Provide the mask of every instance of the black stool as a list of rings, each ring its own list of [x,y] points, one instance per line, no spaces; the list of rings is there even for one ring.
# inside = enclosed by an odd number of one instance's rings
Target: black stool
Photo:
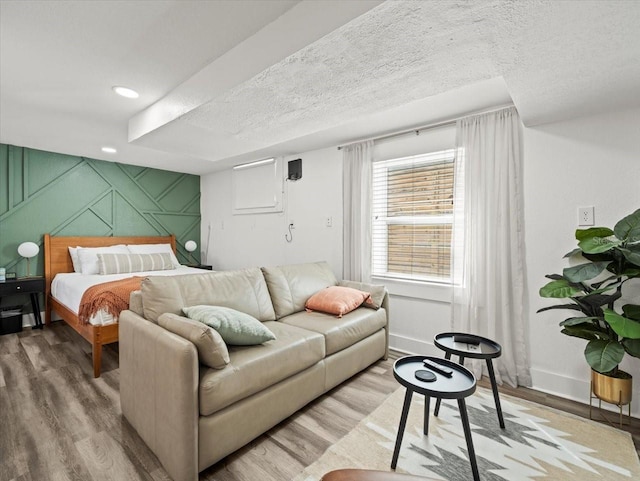
[[[465,358],[480,359],[485,359],[495,402],[500,427],[504,430],[505,426],[493,366],[492,359],[501,356],[501,346],[494,341],[483,337],[471,334],[447,332],[436,335],[434,339],[434,344],[445,352],[445,358],[450,359],[453,354],[459,356],[459,364],[463,364]],[[437,416],[440,409],[441,399],[438,399],[433,415]],[[463,339],[464,342],[455,342],[454,336],[459,339]]]
[[[425,356],[408,356],[396,360],[393,367],[393,373],[396,380],[406,388],[406,392],[391,465],[392,470],[396,468],[398,458],[405,429],[413,392],[425,395],[423,433],[428,436],[430,397],[437,397],[439,403],[441,398],[457,400],[474,481],[479,481],[479,474],[466,406],[465,399],[476,391],[476,380],[473,374],[465,367],[448,360]],[[450,376],[446,376],[423,364],[424,359],[433,363],[432,365],[450,370]],[[426,371],[430,371],[432,381],[424,381],[416,378],[416,371]]]

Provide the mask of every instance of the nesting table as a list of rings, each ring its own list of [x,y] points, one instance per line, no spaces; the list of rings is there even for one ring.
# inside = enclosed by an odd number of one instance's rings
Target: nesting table
[[[441,399],[457,399],[474,480],[479,480],[479,475],[466,406],[465,399],[476,391],[476,380],[473,374],[463,366],[449,360],[427,356],[407,356],[396,360],[393,367],[393,373],[395,378],[406,390],[403,407],[391,464],[392,469],[396,468],[412,397],[414,392],[425,395],[423,433],[428,436],[430,397],[436,397],[439,403]],[[451,370],[451,378],[431,370],[422,363],[425,359],[440,366]],[[431,381],[421,381],[416,376],[416,371],[423,371],[428,370],[435,374],[435,379]]]
[[[479,336],[471,334],[451,332],[437,334],[434,339],[434,344],[445,352],[445,357],[448,361],[453,354],[459,356],[459,364],[463,364],[465,358],[481,359],[485,359],[495,402],[500,427],[504,430],[505,426],[495,376],[492,359],[501,356],[501,346],[493,340]],[[434,415],[437,416],[440,409],[441,399],[437,399]],[[453,338],[467,338],[470,342],[456,342]]]

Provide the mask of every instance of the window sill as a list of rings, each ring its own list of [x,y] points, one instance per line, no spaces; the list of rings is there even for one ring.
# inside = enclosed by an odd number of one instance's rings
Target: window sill
[[[372,281],[377,284],[384,284],[391,295],[447,303],[451,302],[452,288],[451,284],[443,284],[431,282],[426,282],[403,280],[395,279],[384,277],[372,277]]]

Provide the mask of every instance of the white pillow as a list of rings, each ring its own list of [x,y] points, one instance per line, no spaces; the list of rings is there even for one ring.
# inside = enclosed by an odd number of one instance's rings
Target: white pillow
[[[68,247],[68,248],[72,262],[74,272],[81,273],[81,267],[77,251],[77,249],[81,247],[80,246],[74,247]]]
[[[169,253],[174,267],[176,268],[180,266],[180,264],[175,255],[172,249],[170,244],[136,244],[134,245],[130,244],[126,246],[129,252],[135,254],[148,254]]]
[[[82,275],[99,274],[99,263],[97,253],[115,253],[128,254],[129,251],[125,245],[121,244],[107,247],[86,248],[78,247],[76,251],[78,255]]]

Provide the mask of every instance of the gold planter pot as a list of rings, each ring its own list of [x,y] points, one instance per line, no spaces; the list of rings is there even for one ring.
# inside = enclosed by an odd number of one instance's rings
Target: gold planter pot
[[[632,398],[632,383],[633,379],[631,375],[627,378],[619,378],[608,376],[593,370],[591,372],[591,389],[592,395],[590,395],[590,420],[591,418],[591,401],[594,396],[600,400],[599,406],[601,409],[601,401],[616,405],[619,409],[619,418],[620,426],[622,426],[622,407],[627,404],[630,418],[630,405]]]

